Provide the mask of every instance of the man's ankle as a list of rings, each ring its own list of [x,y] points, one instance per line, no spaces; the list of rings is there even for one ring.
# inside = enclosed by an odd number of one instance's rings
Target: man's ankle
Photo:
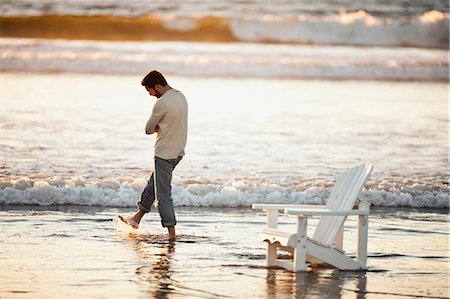
[[[135,223],[140,223],[140,222],[142,218],[145,214],[145,212],[141,210],[138,210],[132,217],[133,221],[137,222]]]
[[[171,227],[167,227],[168,231],[168,233],[169,239],[175,239],[176,234],[175,229],[175,227],[173,226],[169,226]]]

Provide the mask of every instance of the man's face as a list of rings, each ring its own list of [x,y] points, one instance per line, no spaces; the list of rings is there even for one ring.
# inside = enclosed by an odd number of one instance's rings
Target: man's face
[[[161,96],[161,94],[154,88],[156,87],[152,88],[151,88],[147,86],[145,86],[146,90],[148,91],[149,95],[154,96],[158,98],[162,97]]]

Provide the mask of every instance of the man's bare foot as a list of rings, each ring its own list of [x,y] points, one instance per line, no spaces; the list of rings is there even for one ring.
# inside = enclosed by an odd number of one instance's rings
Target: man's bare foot
[[[123,216],[119,215],[118,214],[118,218],[123,222],[126,224],[131,226],[132,228],[137,229],[139,225],[140,224],[133,220],[132,219],[131,217],[124,218]]]
[[[124,216],[118,215],[118,217],[119,219],[126,224],[129,225],[135,229],[137,229],[142,218],[145,214],[145,212],[138,210],[134,215],[126,218],[122,217]]]

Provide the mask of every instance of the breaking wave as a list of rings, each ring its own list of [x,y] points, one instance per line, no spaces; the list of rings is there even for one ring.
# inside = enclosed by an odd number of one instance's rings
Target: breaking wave
[[[145,179],[129,177],[123,177],[99,180],[90,183],[81,177],[76,177],[65,179],[59,177],[37,178],[20,177],[13,179],[5,179],[0,182],[0,205],[38,205],[42,206],[61,205],[71,205],[117,207],[134,207],[146,183]],[[193,181],[175,182],[173,188],[173,198],[175,206],[214,207],[244,207],[256,203],[316,204],[326,204],[330,182],[314,181],[307,181],[299,188],[281,186],[274,183],[268,184],[260,184],[255,186],[255,182],[247,182],[240,180],[223,183]],[[362,193],[361,197],[371,202],[373,206],[390,207],[449,208],[450,199],[447,185],[441,181],[432,185],[428,184],[405,186],[394,184],[388,187],[381,182],[369,182],[367,190]]]
[[[0,20],[2,29],[1,36],[8,37],[111,40],[136,41],[183,41],[230,42],[283,43],[317,45],[345,45],[436,48],[449,49],[449,14],[433,10],[426,12],[421,15],[394,18],[372,16],[364,10],[354,12],[344,12],[334,15],[310,16],[294,15],[296,16],[264,15],[235,17],[223,16],[183,16],[166,14],[128,17],[108,15],[48,15],[26,16],[1,16]]]

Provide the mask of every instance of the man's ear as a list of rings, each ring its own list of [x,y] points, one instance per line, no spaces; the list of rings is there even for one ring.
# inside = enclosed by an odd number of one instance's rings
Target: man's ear
[[[161,91],[159,90],[163,87],[159,84],[156,84],[154,87],[155,90],[159,92]]]

